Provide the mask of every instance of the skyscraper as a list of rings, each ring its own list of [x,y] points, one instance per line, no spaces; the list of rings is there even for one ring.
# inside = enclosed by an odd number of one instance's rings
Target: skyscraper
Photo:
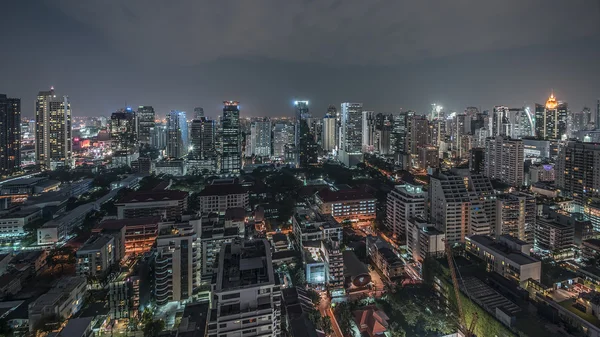
[[[167,117],[167,142],[166,146],[167,150],[166,153],[168,158],[180,158],[186,155],[188,151],[188,129],[186,115],[184,111],[171,110]]]
[[[155,125],[155,112],[152,106],[139,106],[136,114],[137,124],[137,138],[140,144],[150,144],[150,131]]]
[[[337,122],[335,114],[332,114],[329,110],[326,114],[323,119],[322,140],[322,147],[324,151],[329,152],[333,151],[336,146],[336,128]]]
[[[305,120],[311,117],[308,106],[309,101],[294,101],[295,110],[294,121],[295,128],[295,132],[294,143],[296,154],[296,161],[298,165],[300,154],[299,155],[301,145],[300,144],[302,135],[301,134],[301,121]]]
[[[293,125],[285,123],[279,123],[274,126],[273,132],[273,156],[279,159],[283,159],[285,157],[286,147],[294,144],[295,138],[295,128]]]
[[[197,107],[195,108],[194,109],[194,114],[193,118],[196,120],[198,120],[206,116],[204,114],[204,109],[201,107]]]
[[[191,123],[190,140],[190,151],[192,159],[212,159],[216,157],[215,140],[215,122],[202,117],[198,119],[194,119]]]
[[[0,176],[4,176],[11,175],[19,171],[21,162],[20,158],[21,132],[20,118],[21,116],[21,101],[17,98],[8,98],[6,95],[0,94]]]
[[[553,94],[549,98],[545,105],[539,104],[535,104],[535,123],[536,137],[540,139],[549,139],[560,140],[567,132],[567,128],[568,108],[566,103],[557,101]]]
[[[426,192],[424,192],[421,185],[413,185],[407,183],[403,185],[398,185],[391,191],[387,194],[386,215],[386,225],[391,232],[400,240],[406,236],[407,222],[412,217],[421,216],[425,216],[425,202]]]
[[[267,118],[263,118],[252,122],[250,135],[251,143],[250,141],[251,150],[251,154],[261,157],[271,157],[271,120]]]
[[[53,170],[59,167],[72,167],[72,112],[68,96],[57,97],[53,87],[48,91],[39,91],[36,102],[36,147],[36,162],[44,169]]]
[[[239,103],[236,101],[224,101],[222,121],[221,173],[226,174],[239,174],[241,169],[241,136],[240,132]]]
[[[556,164],[556,186],[567,196],[571,196],[579,206],[584,205],[593,197],[598,197],[600,194],[600,149],[596,143],[586,143],[570,141],[561,147]]]
[[[111,114],[110,129],[111,147],[112,153],[113,165],[118,166],[131,166],[131,161],[137,159],[133,155],[137,149],[136,117],[135,113],[130,107],[113,113]]]
[[[524,181],[524,148],[523,141],[519,139],[515,139],[507,137],[499,136],[497,138],[486,138],[485,163],[485,175],[492,179],[497,179],[512,186],[519,187],[523,185]]]
[[[430,136],[429,122],[425,116],[416,115],[409,119],[407,150],[411,155],[418,155],[418,148],[424,146],[429,145],[430,141],[429,134]]]
[[[342,150],[348,153],[360,153],[362,148],[362,103],[342,103],[341,106],[342,128]]]
[[[374,111],[362,111],[362,152],[367,153],[373,152],[374,148],[374,139],[373,139],[375,131],[375,115]]]

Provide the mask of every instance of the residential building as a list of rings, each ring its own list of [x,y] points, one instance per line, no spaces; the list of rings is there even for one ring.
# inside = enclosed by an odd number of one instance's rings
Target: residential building
[[[248,193],[235,179],[221,179],[219,180],[214,180],[210,185],[206,185],[204,189],[199,194],[200,212],[207,214],[214,213],[223,215],[230,208],[240,208],[247,209],[249,206],[249,198]]]
[[[497,138],[486,138],[485,161],[485,175],[493,179],[497,179],[512,186],[519,187],[524,184],[524,149],[522,140],[498,136]]]
[[[124,243],[124,255],[134,255],[143,254],[149,252],[154,244],[158,233],[158,225],[161,221],[161,216],[152,216],[150,217],[143,217],[127,219],[113,220],[105,220],[99,223],[92,231],[92,233],[112,233],[124,231],[123,237]],[[114,244],[118,247],[120,245]],[[121,254],[117,254],[119,257]]]
[[[32,332],[38,328],[38,323],[43,319],[47,317],[57,317],[62,320],[66,319],[77,313],[83,306],[87,288],[87,280],[83,277],[78,276],[76,277],[66,277],[58,280],[56,284],[46,293],[37,298],[36,300],[29,304],[28,312],[29,318],[29,331]]]
[[[423,170],[430,168],[439,168],[439,150],[437,147],[429,146],[423,146],[418,148],[418,156],[417,167]]]
[[[507,235],[500,236],[495,240],[488,236],[475,236],[467,237],[466,242],[466,251],[476,256],[486,262],[488,271],[494,271],[506,278],[513,281],[520,283],[524,282],[530,279],[540,282],[541,278],[541,261],[530,256],[529,252],[533,245]]]
[[[407,252],[415,261],[421,263],[428,257],[439,257],[445,255],[445,234],[426,221],[421,217],[413,217],[409,219],[407,227]]]
[[[188,129],[186,117],[186,113],[182,111],[171,110],[167,117],[167,128],[166,151],[166,156],[170,158],[181,158],[188,154]]]
[[[241,160],[242,156],[241,149],[241,137],[239,111],[239,103],[235,101],[224,101],[224,105],[222,119],[221,123],[222,127],[221,162],[221,173],[235,175],[239,174],[241,167]]]
[[[224,221],[215,214],[202,217],[201,228],[199,231],[200,245],[200,275],[202,284],[210,284],[212,280],[218,258],[221,248],[224,243],[230,243],[237,238],[243,238],[244,232],[240,233],[239,226],[230,224]]]
[[[534,245],[536,249],[550,252],[556,260],[560,260],[572,258],[574,254],[574,249],[575,228],[572,224],[547,216],[537,217],[535,226],[534,237]]]
[[[578,205],[582,206],[586,204],[589,198],[598,196],[600,192],[600,147],[598,143],[584,143],[576,141],[568,141],[561,148],[556,165],[556,171],[560,173],[556,175],[556,187],[560,189],[562,193],[573,198]]]
[[[337,236],[333,236],[321,241],[321,250],[323,254],[323,259],[325,263],[326,281],[328,285],[334,289],[343,287],[344,281],[343,258],[342,251],[340,246],[341,242]]]
[[[99,209],[99,205],[94,202],[81,205],[65,214],[45,223],[42,227],[37,230],[37,241],[38,245],[51,245],[56,244],[65,240],[75,227],[80,226],[83,222],[88,214]]]
[[[103,277],[112,265],[119,262],[116,258],[115,251],[116,250],[114,237],[107,235],[96,235],[87,240],[83,246],[76,251],[76,267],[77,275],[84,276],[88,276]]]
[[[188,203],[188,193],[183,191],[173,190],[161,190],[163,191],[132,192],[121,198],[115,205],[117,208],[117,215],[118,219],[132,219],[142,217],[159,216],[163,219],[168,220],[174,220],[181,219],[183,213],[187,211]]]
[[[0,216],[0,238],[4,238],[17,237],[26,235],[25,226],[29,224],[42,219],[42,210],[36,207],[20,208]]]
[[[271,157],[271,148],[272,144],[271,133],[271,123],[270,119],[266,118],[262,118],[259,120],[253,121],[251,126],[250,137],[251,141],[250,142],[251,154],[256,156],[263,157]]]
[[[213,298],[208,326],[208,336],[238,336],[242,334],[246,336],[265,336],[278,337],[281,332],[280,322],[281,310],[281,290],[273,271],[270,248],[266,239],[247,241],[236,240],[231,243],[223,244],[219,257],[216,279],[216,283],[213,286]]]
[[[374,264],[385,277],[390,281],[396,280],[402,276],[404,272],[404,264],[391,245],[381,238],[369,235],[366,240],[366,247],[367,255]]]
[[[151,141],[151,131],[155,126],[155,112],[153,106],[139,106],[136,113],[137,125],[137,138],[140,144],[145,144],[150,145]]]
[[[176,301],[182,302],[191,299],[194,289],[200,285],[199,260],[199,244],[196,233],[193,226],[187,224],[176,224],[171,227],[164,228],[160,231],[156,241],[157,251],[156,255],[155,290],[156,303],[163,306],[169,302]]]
[[[348,166],[354,166],[356,162],[360,161],[362,146],[362,103],[341,103],[341,110],[340,155],[341,162]]]
[[[290,146],[294,144],[294,126],[290,124],[284,123],[278,123],[274,125],[273,134],[273,155],[275,158],[284,159],[286,152],[286,146]]]
[[[430,137],[429,122],[425,116],[413,115],[409,122],[408,128],[409,132],[407,136],[408,138],[406,145],[406,152],[409,152],[411,155],[418,156],[419,153],[418,150],[421,147],[429,146],[431,142]]]
[[[358,189],[353,189],[333,191],[329,189],[323,189],[315,195],[316,204],[319,208],[322,214],[332,215],[336,220],[341,221],[348,220],[355,222],[364,223],[374,219],[376,214],[375,208],[376,202],[376,198],[369,193]]]
[[[553,182],[556,180],[556,176],[554,164],[534,164],[529,167],[529,186],[538,182]]]
[[[552,93],[545,105],[539,104],[535,104],[535,134],[538,139],[551,139],[560,140],[563,136],[566,137],[567,129],[568,109],[567,104],[556,100],[556,99]]]
[[[519,192],[498,195],[496,199],[496,213],[495,236],[508,235],[528,243],[533,243],[537,207],[535,195]]]
[[[40,91],[37,97],[35,115],[36,124],[35,131],[36,145],[35,149],[36,153],[36,162],[44,168],[53,170],[59,167],[73,167],[72,138],[72,113],[70,103],[68,96],[57,97],[53,87],[48,91]]]
[[[131,166],[131,162],[137,159],[139,156],[138,152],[137,154],[138,144],[137,118],[135,112],[130,108],[126,108],[112,113],[110,124],[110,133],[112,156],[112,161],[114,166]]]
[[[323,118],[322,139],[322,147],[324,151],[328,152],[332,152],[336,147],[336,141],[337,119],[336,115],[328,112]]]
[[[408,220],[412,217],[425,215],[425,202],[426,192],[424,192],[421,185],[415,185],[407,183],[403,185],[397,185],[387,194],[386,217],[386,225],[392,232],[396,238],[402,242],[406,235],[407,225]]]
[[[216,129],[215,122],[203,117],[199,119],[195,119],[191,122],[190,141],[190,150],[191,158],[198,160],[201,159],[205,160],[210,159],[215,159],[216,157],[215,137]]]
[[[21,120],[21,100],[17,98],[8,98],[5,94],[0,94],[0,176],[9,176],[21,171]]]

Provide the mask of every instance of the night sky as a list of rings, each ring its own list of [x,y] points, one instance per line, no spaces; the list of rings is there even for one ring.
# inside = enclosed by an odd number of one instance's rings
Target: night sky
[[[324,115],[328,105],[348,101],[363,102],[365,109],[386,112],[409,108],[425,114],[436,101],[452,111],[462,111],[467,105],[488,109],[495,105],[522,106],[544,101],[553,89],[558,99],[567,101],[573,111],[593,105],[600,94],[600,0],[505,0],[501,1],[437,0],[217,0],[103,0],[4,0],[1,5],[0,92],[22,99],[22,115],[32,117],[36,92],[55,86],[57,93],[70,95],[75,116],[105,116],[124,106],[152,105],[161,116],[172,108],[191,112],[194,106],[202,106],[208,116],[217,116],[223,100],[240,100],[243,116],[292,116],[294,99],[310,99],[312,115]]]

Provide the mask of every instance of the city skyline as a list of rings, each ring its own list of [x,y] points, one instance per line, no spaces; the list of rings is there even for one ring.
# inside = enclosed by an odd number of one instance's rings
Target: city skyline
[[[219,115],[221,101],[230,99],[242,102],[241,111],[242,116],[292,116],[294,99],[309,99],[313,108],[325,111],[328,105],[346,101],[363,102],[370,111],[393,112],[401,108],[427,114],[432,103],[439,103],[453,111],[461,111],[469,105],[491,110],[496,105],[515,107],[543,102],[554,88],[557,97],[568,102],[573,110],[592,107],[600,92],[600,86],[592,75],[600,73],[600,66],[596,61],[600,55],[600,37],[597,26],[598,6],[594,4],[579,6],[557,3],[523,9],[520,4],[507,11],[521,17],[540,11],[532,20],[547,19],[562,15],[561,21],[576,17],[581,27],[538,28],[530,32],[521,25],[504,25],[512,34],[503,33],[498,44],[470,51],[468,38],[452,48],[440,44],[423,51],[423,57],[398,58],[396,62],[381,62],[370,58],[348,62],[340,51],[331,51],[335,57],[318,56],[293,59],[284,55],[265,56],[266,48],[257,54],[235,53],[236,48],[219,57],[206,58],[202,55],[223,52],[221,44],[211,46],[211,39],[199,44],[205,49],[194,63],[182,63],[152,55],[161,53],[132,53],[128,46],[135,46],[135,38],[124,32],[120,43],[116,44],[113,30],[81,23],[72,14],[81,7],[67,8],[70,1],[64,1],[60,9],[47,3],[33,9],[23,4],[10,2],[5,9],[13,14],[0,24],[4,40],[14,47],[4,60],[8,66],[0,82],[0,91],[26,102],[33,101],[37,92],[52,85],[69,95],[72,101],[74,116],[105,116],[125,106],[152,105],[160,116],[173,109],[192,112],[194,107],[203,106],[208,116]],[[49,63],[44,53],[30,53],[38,40],[44,41],[44,49],[57,56]],[[515,28],[528,33],[521,44],[508,43],[506,35],[515,36]],[[144,12],[134,2],[121,10],[131,12],[138,19]],[[308,40],[303,45],[309,52],[318,47],[318,43]],[[359,49],[362,55],[379,47],[366,44]],[[23,116],[33,116],[33,107],[23,104]],[[17,22],[24,32],[16,35],[10,33]],[[405,51],[412,55],[420,49],[408,46]],[[190,45],[183,44],[176,46],[185,54]],[[414,32],[406,31],[407,39],[418,39]],[[431,32],[442,33],[436,23]],[[272,38],[273,44],[282,43],[280,38]],[[365,33],[380,33],[376,28]],[[99,11],[99,17],[111,14]],[[34,71],[37,76],[23,76]],[[386,17],[384,24],[394,23]],[[453,10],[451,14],[465,19]],[[227,79],[235,75],[234,83]]]

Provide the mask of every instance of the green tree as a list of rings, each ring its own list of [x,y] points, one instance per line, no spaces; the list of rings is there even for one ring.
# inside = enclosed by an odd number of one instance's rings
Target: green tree
[[[321,320],[321,328],[326,335],[331,335],[333,332],[333,326],[331,320],[332,319],[328,316],[324,316]]]
[[[165,322],[162,320],[153,320],[149,322],[147,322],[144,326],[143,331],[144,337],[154,337],[158,336],[160,332],[162,332],[165,328]]]

